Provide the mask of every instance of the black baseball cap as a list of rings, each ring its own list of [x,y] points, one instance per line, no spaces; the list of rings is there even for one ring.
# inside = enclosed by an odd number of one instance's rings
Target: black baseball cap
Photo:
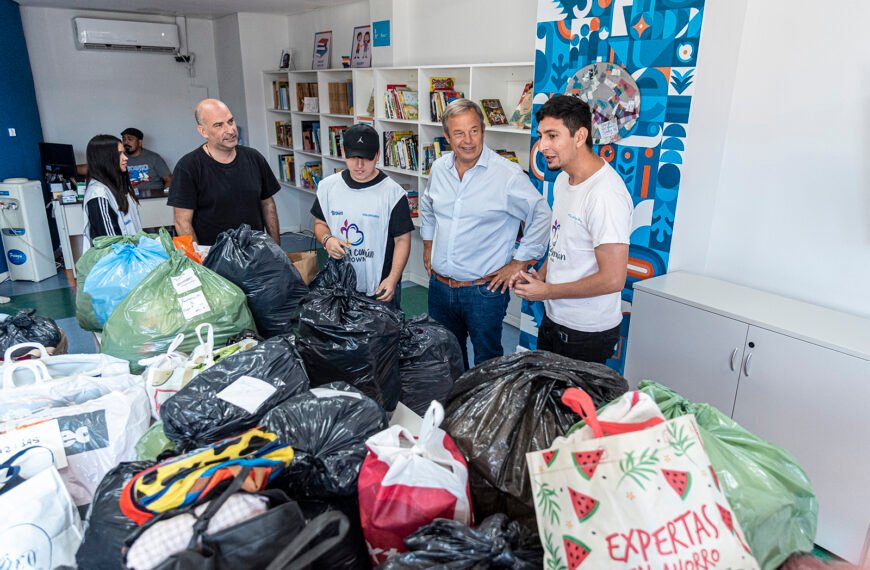
[[[133,127],[130,127],[121,132],[122,137],[126,135],[131,135],[141,140],[144,138],[143,132],[138,129]]]
[[[346,158],[357,157],[369,160],[373,160],[379,151],[380,146],[378,133],[373,127],[363,124],[357,124],[350,127],[344,134],[342,138],[344,145],[344,153]]]

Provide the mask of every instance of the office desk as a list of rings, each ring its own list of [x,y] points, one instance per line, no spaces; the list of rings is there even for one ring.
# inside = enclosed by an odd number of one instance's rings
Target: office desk
[[[58,229],[64,261],[65,269],[71,269],[75,277],[75,263],[83,252],[83,235],[85,222],[82,202],[62,204],[57,200],[53,200],[52,207]],[[140,217],[143,228],[167,226],[173,225],[173,208],[166,205],[167,199],[166,195],[152,198],[140,197]]]

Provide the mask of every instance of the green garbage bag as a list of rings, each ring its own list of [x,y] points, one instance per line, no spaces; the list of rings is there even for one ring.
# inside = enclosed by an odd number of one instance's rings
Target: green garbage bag
[[[162,422],[157,422],[146,431],[135,445],[135,450],[138,461],[156,461],[159,456],[166,451],[174,450],[174,446],[170,440],[165,435]]]
[[[133,373],[140,373],[144,368],[138,361],[166,352],[173,339],[181,332],[186,338],[176,350],[189,354],[199,343],[195,333],[197,325],[210,322],[214,330],[214,346],[224,346],[227,340],[245,329],[256,329],[243,292],[237,286],[210,270],[186,257],[181,251],[173,250],[167,260],[149,273],[114,310],[104,325],[101,349],[103,353],[127,360]]]
[[[91,246],[76,263],[76,315],[79,326],[85,330],[100,332],[102,328],[97,319],[93,308],[90,295],[84,291],[85,281],[91,270],[97,262],[112,251],[112,244],[137,244],[142,236],[157,239],[157,235],[139,232],[134,235],[116,236],[103,236],[95,238]]]
[[[785,450],[763,440],[744,429],[725,414],[707,404],[690,402],[675,392],[655,382],[644,381],[639,384],[639,390],[651,396],[667,420],[687,414],[694,414],[708,455],[724,492],[745,533],[753,553],[763,570],[777,569],[792,553],[813,550],[817,525],[818,505],[809,479],[793,457]]]

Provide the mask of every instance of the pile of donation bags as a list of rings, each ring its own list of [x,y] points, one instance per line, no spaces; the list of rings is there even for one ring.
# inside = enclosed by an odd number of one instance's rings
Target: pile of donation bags
[[[350,265],[331,260],[303,295],[294,271],[258,233],[243,227],[223,235],[202,266],[161,238],[167,257],[118,300],[103,329],[104,354],[57,356],[36,347],[33,360],[3,363],[0,402],[0,444],[15,452],[0,454],[0,503],[12,517],[0,523],[1,556],[42,567],[117,568],[594,568],[677,567],[714,557],[733,568],[777,568],[791,553],[812,549],[817,507],[807,478],[789,454],[752,436],[716,410],[689,402],[653,383],[631,392],[624,378],[608,368],[537,351],[501,357],[464,372],[458,342],[447,330],[425,316],[407,320],[394,309],[357,293]],[[669,525],[678,511],[700,513],[689,547],[653,550],[604,540],[614,533],[630,534],[619,513],[630,513],[634,537]],[[282,310],[256,314],[263,290]],[[281,282],[293,293],[273,291]],[[274,329],[260,329],[263,316]]]

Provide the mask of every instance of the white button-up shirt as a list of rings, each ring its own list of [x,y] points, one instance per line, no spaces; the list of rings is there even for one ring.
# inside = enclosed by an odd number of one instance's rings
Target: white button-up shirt
[[[546,201],[519,166],[499,155],[484,145],[482,153],[475,166],[466,171],[460,181],[452,152],[435,161],[431,169],[429,183],[420,201],[421,235],[423,240],[433,240],[432,270],[443,276],[462,281],[475,280],[493,273],[514,259],[523,260],[536,260],[544,255],[549,237],[550,209]],[[523,237],[517,248],[516,243],[520,222],[525,222]]]

